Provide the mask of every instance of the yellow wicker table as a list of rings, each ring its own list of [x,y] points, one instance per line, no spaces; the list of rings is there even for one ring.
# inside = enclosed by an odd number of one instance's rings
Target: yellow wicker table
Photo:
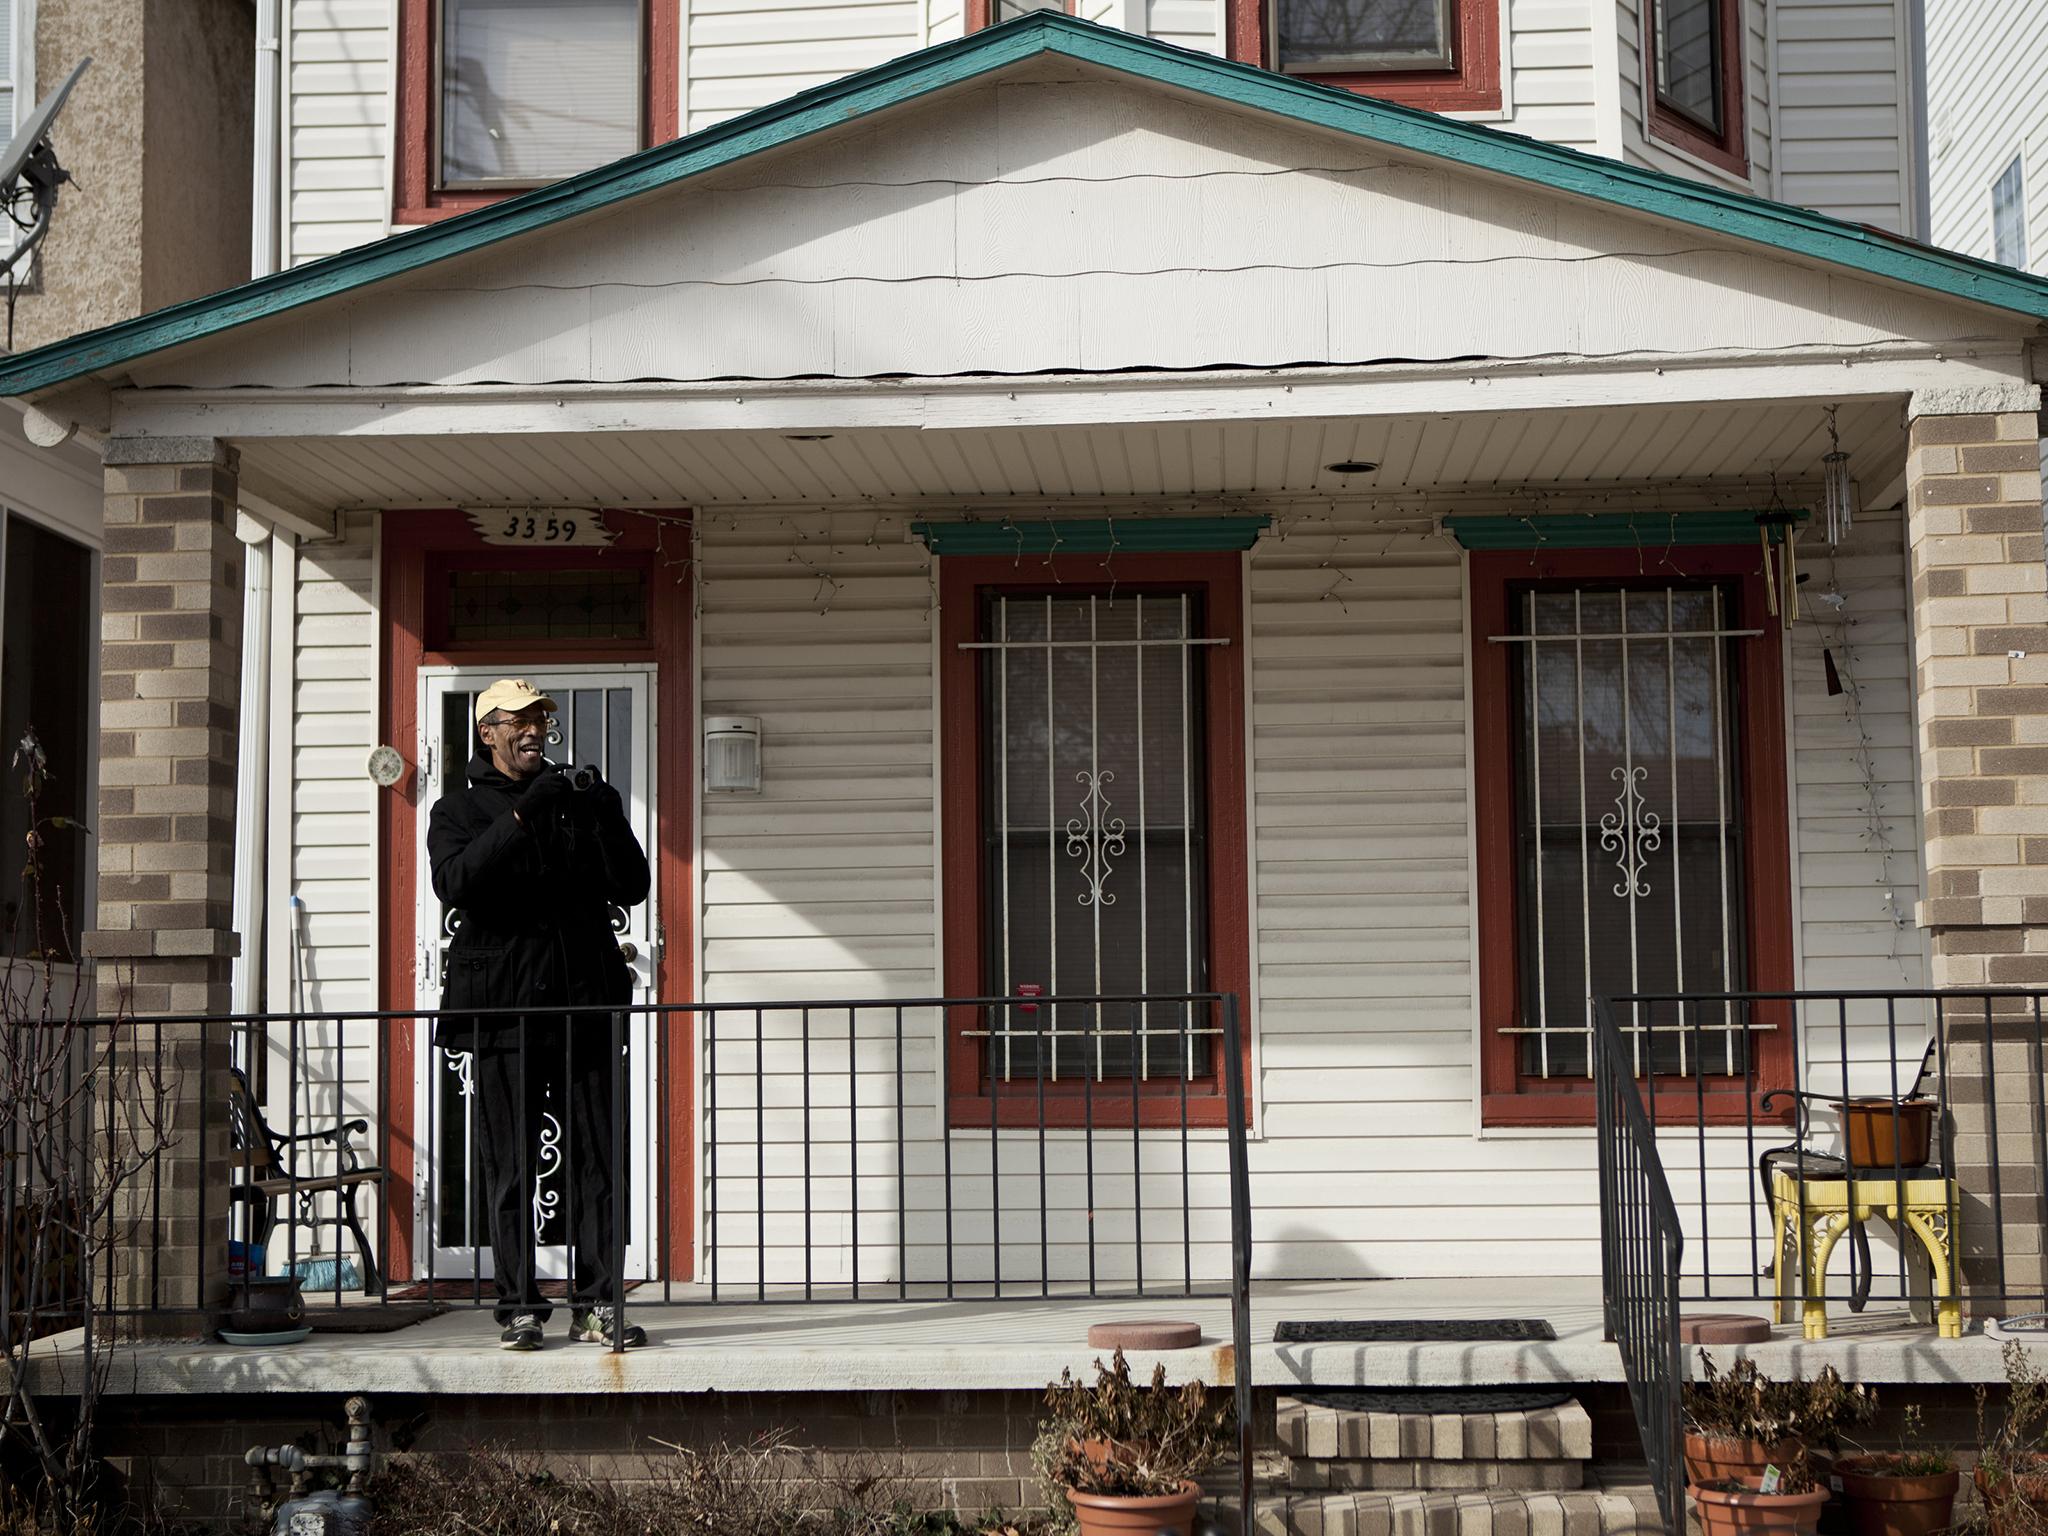
[[[1887,1220],[1903,1244],[1908,1233],[1916,1241],[1908,1245],[1909,1265],[1917,1271],[1924,1262],[1940,1338],[1961,1337],[1961,1310],[1955,1287],[1951,1217],[1959,1208],[1955,1181],[1939,1177],[1896,1179],[1873,1172],[1868,1177],[1799,1179],[1780,1167],[1772,1176],[1774,1228],[1780,1260],[1774,1266],[1777,1282],[1777,1322],[1788,1323],[1795,1300],[1787,1254],[1796,1247],[1800,1262],[1803,1336],[1811,1340],[1827,1337],[1825,1289],[1827,1268],[1835,1245],[1854,1221]]]

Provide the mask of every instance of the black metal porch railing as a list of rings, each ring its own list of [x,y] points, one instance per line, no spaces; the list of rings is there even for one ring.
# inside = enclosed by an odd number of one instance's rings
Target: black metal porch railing
[[[104,1315],[159,1309],[228,1288],[246,1299],[258,1274],[297,1275],[310,1302],[425,1301],[444,1306],[493,1306],[486,1174],[509,1139],[548,1301],[558,1306],[600,1229],[620,1320],[647,1305],[1208,1297],[1230,1301],[1240,1428],[1250,1437],[1250,1221],[1243,1028],[1236,996],[1212,992],[1110,996],[805,1000],[474,1015],[482,1037],[412,1010],[83,1021],[87,1075],[65,1090],[81,1115],[64,1156],[92,1160],[120,1144],[143,1149],[83,1243],[107,1261],[61,1287],[0,1272],[0,1317],[73,1316],[83,1290]],[[195,1178],[184,1150],[227,1130],[231,1149],[227,1177]],[[229,1251],[188,1240],[209,1229],[207,1200],[228,1201]],[[608,1222],[575,1205],[593,1188],[608,1192]],[[33,1194],[7,1187],[9,1226]]]
[[[1677,1211],[1659,1154],[1656,1131],[1638,1088],[1633,1054],[1617,1027],[1607,999],[1596,999],[1592,1036],[1597,1132],[1603,1305],[1606,1337],[1619,1346],[1641,1441],[1667,1531],[1682,1530],[1685,1516],[1680,1429],[1680,1395],[1684,1378],[1679,1349],[1679,1278],[1685,1243]]]
[[[2048,1139],[2043,1014],[2048,991],[1996,990],[1646,993],[1598,1001],[1593,1026],[1598,1100],[1602,1253],[1608,1334],[1621,1345],[1643,1438],[1661,1488],[1675,1476],[1681,1299],[1775,1300],[1782,1323],[1805,1317],[1816,1330],[1829,1303],[1860,1310],[1871,1300],[1909,1307],[1920,1318],[1959,1327],[1961,1302],[2010,1311],[2048,1306],[2039,1235],[2048,1219]]]

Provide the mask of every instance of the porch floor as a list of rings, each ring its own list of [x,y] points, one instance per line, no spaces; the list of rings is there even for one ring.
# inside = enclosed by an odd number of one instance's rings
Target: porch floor
[[[1204,1340],[1195,1350],[1130,1357],[1135,1370],[1163,1358],[1174,1375],[1231,1380],[1230,1308],[1224,1299],[1165,1298],[1124,1303],[1055,1297],[1000,1301],[724,1302],[716,1306],[639,1303],[628,1310],[650,1333],[649,1348],[624,1355],[565,1341],[566,1311],[558,1308],[543,1352],[502,1352],[489,1312],[460,1308],[387,1334],[319,1333],[295,1346],[256,1349],[210,1341],[159,1339],[121,1345],[113,1362],[111,1390],[137,1394],[344,1392],[441,1394],[1036,1389],[1068,1368],[1083,1376],[1098,1353],[1085,1342],[1089,1323],[1150,1317],[1197,1321]],[[1619,1351],[1603,1338],[1596,1278],[1532,1277],[1259,1283],[1253,1293],[1253,1378],[1259,1386],[1447,1386],[1623,1381]],[[1829,1339],[1805,1342],[1796,1324],[1778,1327],[1767,1345],[1714,1351],[1722,1359],[1750,1352],[1773,1374],[1810,1373],[1832,1363],[1848,1378],[1877,1382],[1971,1383],[2002,1380],[1998,1342],[1976,1331],[1946,1342],[1894,1305],[1875,1300],[1861,1317],[1831,1304]],[[1558,1333],[1555,1342],[1274,1344],[1274,1324],[1284,1319],[1429,1319],[1545,1317]],[[78,1368],[78,1334],[55,1335],[35,1345],[37,1388],[59,1390],[66,1370]],[[1688,1303],[1687,1310],[1767,1314],[1767,1302]]]

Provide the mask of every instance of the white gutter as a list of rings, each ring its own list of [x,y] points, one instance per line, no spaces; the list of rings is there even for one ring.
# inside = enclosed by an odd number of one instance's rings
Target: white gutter
[[[267,713],[270,698],[272,530],[244,511],[238,515],[237,534],[244,548],[245,569],[236,791],[232,907],[232,923],[242,942],[231,973],[231,1008],[238,1014],[261,1009],[267,815],[266,804],[269,775]]]
[[[256,41],[254,92],[254,120],[251,279],[277,272],[280,258],[281,67],[280,16],[281,0],[254,0]]]

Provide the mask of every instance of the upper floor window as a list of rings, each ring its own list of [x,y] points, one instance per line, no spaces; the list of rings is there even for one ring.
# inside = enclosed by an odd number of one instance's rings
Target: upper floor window
[[[2024,270],[2028,262],[2022,157],[2016,155],[1999,176],[1992,189],[1992,215],[1994,258],[1997,262]]]
[[[1645,49],[1648,65],[1649,122],[1652,135],[1722,168],[1746,175],[1748,170],[1742,106],[1741,0],[1645,0]]]
[[[1502,105],[1500,43],[1502,0],[1226,0],[1229,56],[1391,101],[1438,111],[1489,112]]]
[[[441,0],[438,175],[440,186],[535,185],[615,160],[642,148],[642,51],[644,0]]]
[[[1452,44],[1453,31],[1449,0],[1275,0],[1277,63],[1286,71],[1450,69],[1453,65]]]
[[[965,0],[965,30],[971,31],[1013,20],[1040,11],[1073,13],[1072,0]]]
[[[418,223],[474,208],[527,189],[598,167],[678,134],[680,0],[399,0],[400,87],[397,104],[394,223]]]

